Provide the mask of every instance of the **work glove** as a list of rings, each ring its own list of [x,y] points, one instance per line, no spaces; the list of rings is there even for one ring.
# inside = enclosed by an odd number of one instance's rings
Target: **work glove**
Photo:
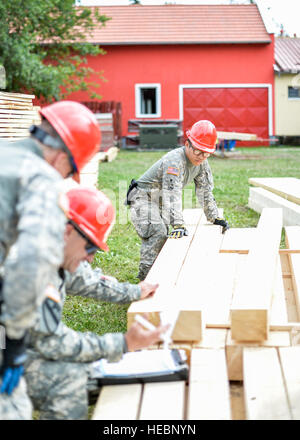
[[[214,222],[214,224],[222,226],[222,234],[223,234],[229,229],[229,225],[227,221],[224,219],[220,218],[216,218]]]
[[[175,225],[173,228],[173,229],[169,235],[169,238],[173,238],[177,239],[188,235],[188,231],[187,230],[184,226],[185,225]]]
[[[11,339],[6,336],[5,345],[6,348],[2,351],[3,355],[3,362],[0,371],[0,375],[2,379],[0,390],[0,394],[5,393],[11,395],[13,391],[18,385],[21,377],[24,373],[24,363],[26,359],[26,351],[25,336],[20,339]]]

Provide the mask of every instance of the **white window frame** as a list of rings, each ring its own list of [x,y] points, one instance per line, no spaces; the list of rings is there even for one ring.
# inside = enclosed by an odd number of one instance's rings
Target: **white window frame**
[[[161,117],[161,84],[159,83],[137,83],[139,84],[135,84],[135,109],[136,117],[139,118],[157,118]],[[143,89],[144,88],[152,88],[156,90],[156,96],[157,110],[155,114],[144,114],[140,111],[141,107],[141,89]]]
[[[273,121],[272,117],[273,113],[272,90],[272,85],[267,83],[249,83],[233,84],[227,83],[225,84],[183,84],[179,85],[179,118],[183,121],[183,115],[184,111],[183,104],[183,94],[185,88],[268,88],[268,122],[269,136],[273,136]]]
[[[300,95],[297,97],[290,97],[289,94],[289,88],[296,88],[292,85],[288,85],[288,91],[287,96],[288,94],[288,100],[291,101],[299,101],[300,99]],[[300,87],[298,86],[295,87],[299,90],[300,90]]]

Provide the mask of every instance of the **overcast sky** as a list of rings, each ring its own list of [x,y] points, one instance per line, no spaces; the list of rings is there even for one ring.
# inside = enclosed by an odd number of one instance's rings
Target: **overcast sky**
[[[293,36],[295,32],[299,38],[300,36],[300,16],[299,12],[300,6],[300,0],[256,0],[269,32],[274,32],[278,34],[280,29],[280,25],[284,25],[284,30],[291,36]],[[235,0],[141,0],[141,3],[145,5],[162,4],[168,3],[177,4],[216,4],[245,3],[249,2],[241,0]],[[80,0],[80,4],[85,5],[129,5],[131,1],[127,0]]]

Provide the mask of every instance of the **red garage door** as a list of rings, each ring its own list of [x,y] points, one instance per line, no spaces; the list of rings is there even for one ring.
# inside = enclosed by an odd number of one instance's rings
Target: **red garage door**
[[[183,114],[184,118],[183,125],[184,131],[197,121],[201,119],[207,119],[212,121],[215,125],[218,131],[230,131],[248,133],[254,133],[259,137],[265,139],[269,138],[268,119],[268,87],[235,87],[233,88],[184,88],[183,93]],[[240,142],[236,145],[250,145],[250,143],[243,143]],[[251,145],[258,144],[252,142]]]

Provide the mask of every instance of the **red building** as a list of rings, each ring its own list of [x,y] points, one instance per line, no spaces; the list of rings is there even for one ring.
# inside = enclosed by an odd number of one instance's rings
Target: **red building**
[[[253,133],[264,139],[274,134],[274,35],[268,34],[259,11],[255,4],[247,5],[174,5],[146,6],[140,5],[99,7],[101,13],[113,18],[103,28],[99,28],[88,40],[94,44],[98,44],[108,52],[103,56],[89,57],[89,65],[97,71],[102,71],[106,80],[97,91],[104,101],[119,101],[122,105],[122,135],[127,135],[128,119],[182,119],[184,130],[200,119],[208,119],[215,123],[218,131],[231,131]],[[72,100],[88,101],[87,93],[78,93],[71,95]]]

